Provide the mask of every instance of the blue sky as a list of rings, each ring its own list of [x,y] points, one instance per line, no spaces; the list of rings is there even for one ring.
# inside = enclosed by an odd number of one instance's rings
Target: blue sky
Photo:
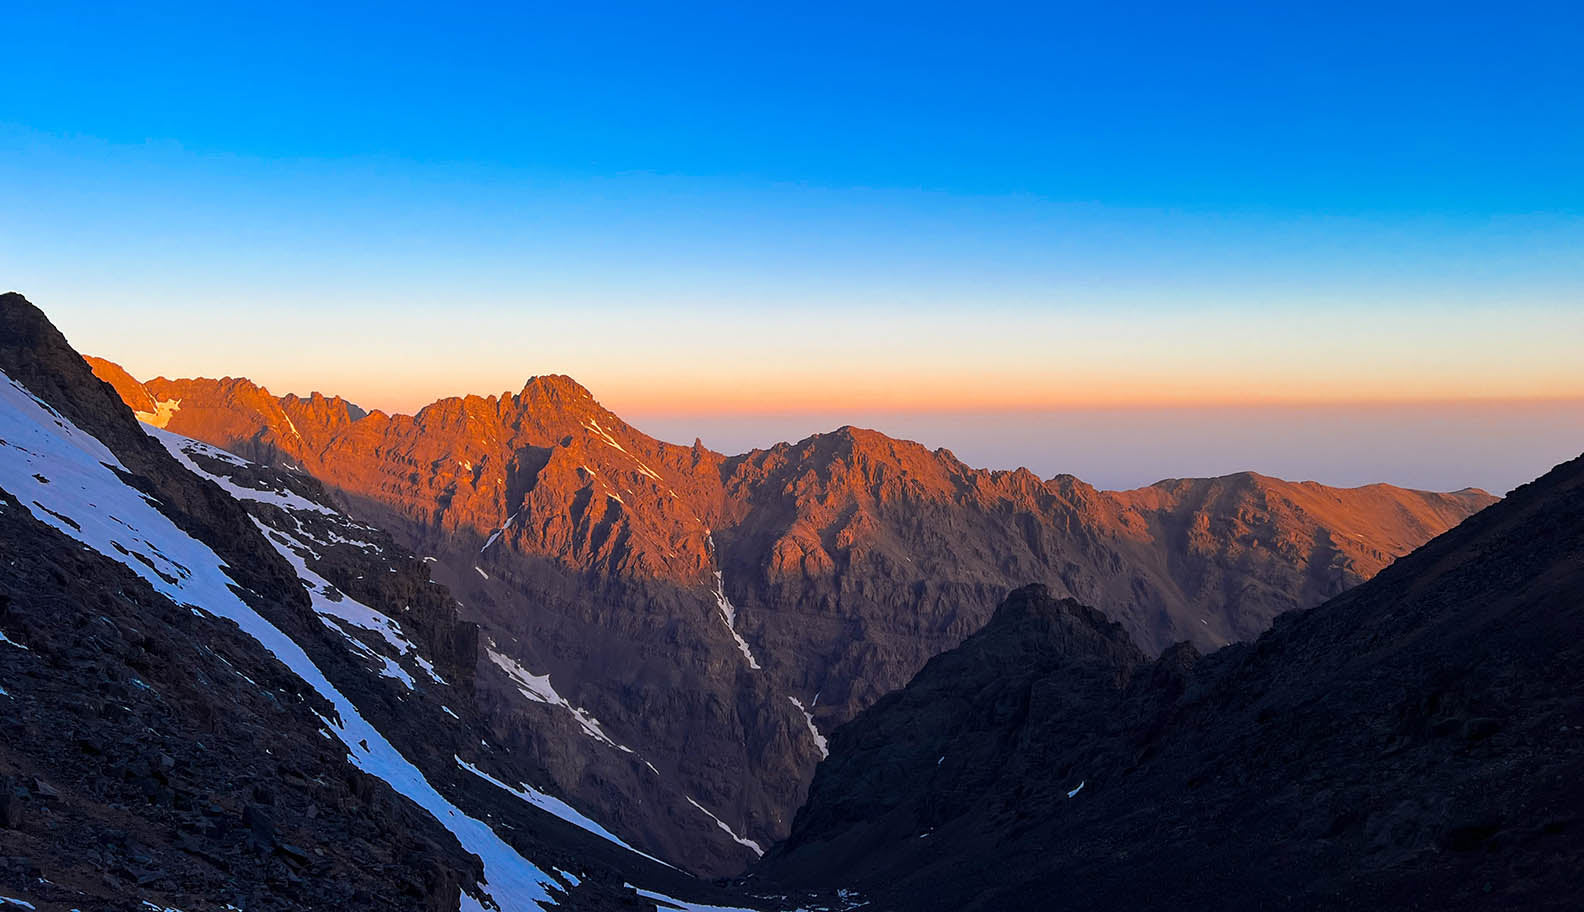
[[[1577,399],[1584,391],[1576,352],[1584,330],[1584,13],[1579,4],[1215,4],[517,5],[137,4],[135,9],[31,2],[7,10],[9,78],[0,85],[0,275],[48,310],[80,347],[120,360],[139,374],[245,373],[280,391],[327,388],[382,408],[409,409],[442,394],[515,388],[531,373],[571,372],[617,410],[722,413],[1314,401]]]
[[[466,169],[479,179],[544,180],[640,173],[821,187],[918,189],[1151,208],[1460,215],[1579,212],[1584,190],[1576,165],[1584,148],[1579,95],[1584,14],[1576,4],[1208,4],[998,5],[882,4],[811,7],[581,4],[438,5],[138,5],[122,10],[32,3],[9,16],[15,74],[3,114],[8,122],[60,136],[87,135],[116,144],[173,143],[193,154],[361,163],[372,170]]]

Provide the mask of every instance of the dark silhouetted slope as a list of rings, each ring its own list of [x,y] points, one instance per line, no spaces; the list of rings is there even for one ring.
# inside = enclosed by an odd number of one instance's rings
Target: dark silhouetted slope
[[[1321,607],[1284,615],[1262,637],[1201,657],[1186,643],[1149,662],[1098,614],[1033,587],[1015,592],[983,629],[831,735],[831,758],[821,764],[788,840],[770,854],[759,873],[781,883],[856,886],[881,909],[1306,908],[1572,908],[1584,886],[1584,525],[1583,458],[1564,464]]]

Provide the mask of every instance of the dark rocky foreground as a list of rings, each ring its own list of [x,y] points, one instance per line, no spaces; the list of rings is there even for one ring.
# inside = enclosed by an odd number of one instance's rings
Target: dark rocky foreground
[[[1584,895],[1584,460],[1583,456],[1524,486],[1358,587],[1312,610],[1283,615],[1261,638],[1204,656],[1184,643],[1149,661],[1120,628],[1097,612],[1035,586],[1012,593],[985,628],[837,731],[789,836],[756,870],[772,882],[856,886],[881,910],[1208,908],[1576,909]]]

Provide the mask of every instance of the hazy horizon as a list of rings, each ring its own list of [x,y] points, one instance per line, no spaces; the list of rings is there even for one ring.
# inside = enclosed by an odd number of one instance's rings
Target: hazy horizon
[[[1130,489],[1170,478],[1217,476],[1249,471],[1290,480],[1349,487],[1377,483],[1445,492],[1473,486],[1500,495],[1575,456],[1584,445],[1584,397],[1536,400],[1091,407],[957,410],[825,410],[701,411],[628,407],[593,388],[595,399],[641,431],[664,441],[686,445],[699,438],[708,448],[730,455],[794,442],[848,425],[872,429],[934,449],[944,448],[972,467],[999,470],[1027,468],[1044,478],[1068,473],[1102,489]],[[238,371],[207,376],[245,376],[279,396],[319,394],[342,397],[368,410],[381,407],[323,384],[285,389]],[[109,355],[86,348],[85,353],[115,360],[142,382],[157,376],[179,379],[205,375],[170,371],[142,372]],[[491,396],[515,393],[519,383],[496,390],[473,390],[452,395]],[[423,401],[417,408],[381,409],[391,414],[410,414],[448,394]]]

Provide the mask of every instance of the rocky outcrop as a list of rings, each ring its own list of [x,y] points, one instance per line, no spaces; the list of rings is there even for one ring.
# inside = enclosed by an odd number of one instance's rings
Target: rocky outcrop
[[[1320,608],[1284,614],[1259,638],[1203,656],[1186,642],[1150,661],[1103,615],[1034,586],[1013,592],[984,628],[832,734],[830,759],[821,764],[789,836],[754,873],[758,882],[856,887],[877,910],[941,910],[1138,908],[1568,908],[1584,888],[1584,789],[1577,774],[1584,763],[1584,516],[1583,456],[1530,483]]]
[[[88,363],[94,375],[103,381],[110,384],[121,399],[136,414],[152,415],[157,413],[159,403],[142,383],[134,378],[119,365],[101,358],[85,356],[84,360]]]
[[[1010,588],[1033,580],[1087,603],[1104,605],[1147,652],[1186,639],[1206,650],[1258,634],[1279,613],[1334,596],[1494,499],[1479,491],[1438,494],[1381,486],[1342,490],[1252,475],[1172,481],[1131,492],[1102,492],[1072,477],[974,469],[948,453],[853,427],[734,457],[654,440],[618,418],[570,378],[544,375],[508,395],[443,399],[410,416],[370,412],[321,396],[276,398],[246,380],[152,380],[145,386],[157,401],[181,403],[166,428],[322,481],[339,504],[423,558],[493,645],[480,652],[481,689],[503,742],[543,766],[565,790],[595,807],[654,853],[705,873],[734,873],[785,832],[830,730],[905,682],[927,662],[981,627]],[[558,693],[596,720],[622,751],[599,758],[515,717],[525,698],[491,672],[491,650],[533,675],[549,675]],[[648,796],[637,771],[655,778],[660,797]]]

